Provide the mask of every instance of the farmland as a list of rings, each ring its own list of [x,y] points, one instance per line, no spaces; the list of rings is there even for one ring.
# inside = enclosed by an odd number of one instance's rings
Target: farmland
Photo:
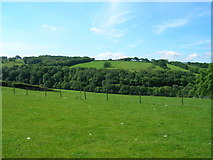
[[[105,62],[110,62],[112,66],[108,69],[122,69],[136,71],[145,70],[149,71],[154,70],[163,70],[162,68],[158,66],[151,63],[138,62],[126,61],[93,61],[91,62],[83,63],[72,66],[71,66],[72,68],[79,67],[91,68],[102,69]],[[184,71],[188,71],[188,70],[169,64],[168,64],[168,68],[170,68],[172,70]]]
[[[59,95],[59,92],[47,92],[47,96],[44,96],[44,92],[38,91],[30,91],[26,96],[26,91],[22,89],[17,89],[14,96],[12,88],[2,87],[3,109],[3,157],[6,158],[86,158],[102,158],[106,157],[121,158],[211,158],[211,99],[184,98],[184,106],[181,105],[181,98],[177,97],[166,97],[142,96],[142,103],[138,103],[138,96],[126,95],[109,94],[109,101],[106,100],[106,95],[102,93],[97,93],[87,92],[87,98],[85,101],[83,92],[66,90],[62,90],[62,99]]]

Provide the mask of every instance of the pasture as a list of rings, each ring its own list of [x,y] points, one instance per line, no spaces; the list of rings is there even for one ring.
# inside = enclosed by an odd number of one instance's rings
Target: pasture
[[[154,70],[164,70],[164,69],[158,66],[151,63],[140,62],[128,61],[91,61],[91,62],[76,64],[78,65],[71,66],[71,68],[79,67],[90,68],[102,69],[104,68],[103,66],[105,62],[109,62],[111,63],[111,67],[107,69],[122,69],[134,71],[138,71],[145,70],[149,71]],[[181,71],[187,71],[188,73],[188,70],[181,68],[180,67],[169,64],[166,66],[172,70]]]
[[[184,98],[184,106],[181,105],[181,98],[171,97],[162,97],[142,96],[142,103],[138,103],[138,96],[109,94],[109,101],[106,100],[106,95],[102,93],[87,93],[87,98],[85,101],[83,92],[75,91],[62,90],[62,99],[58,92],[47,92],[47,96],[41,91],[29,91],[27,96],[26,91],[22,89],[16,89],[15,96],[13,93],[13,88],[1,87],[3,102],[2,100],[3,126],[3,158],[103,158],[107,157],[112,158],[211,158],[211,99],[200,99]]]

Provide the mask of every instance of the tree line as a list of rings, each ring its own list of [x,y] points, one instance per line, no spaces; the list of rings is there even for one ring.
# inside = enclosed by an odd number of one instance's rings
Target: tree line
[[[40,85],[44,87],[53,88],[58,88],[69,89],[93,92],[101,92],[136,95],[140,94],[144,95],[167,96],[175,96],[196,97],[210,97],[212,88],[212,64],[207,68],[201,68],[198,75],[188,72],[166,70],[160,71],[140,71],[138,72],[134,71],[130,71],[119,69],[106,69],[84,68],[70,68],[66,66],[53,66],[31,65],[23,65],[10,67],[2,66],[2,80],[6,81],[15,82],[25,83],[35,85]]]
[[[35,65],[52,66],[72,66],[80,63],[84,63],[96,60],[94,58],[86,57],[76,57],[62,56],[58,56],[44,55],[36,57],[33,56],[29,57],[25,57],[23,58],[18,55],[17,56],[8,58],[4,56],[0,58],[3,64],[4,63],[11,62],[15,62],[17,60],[23,60],[24,64]]]

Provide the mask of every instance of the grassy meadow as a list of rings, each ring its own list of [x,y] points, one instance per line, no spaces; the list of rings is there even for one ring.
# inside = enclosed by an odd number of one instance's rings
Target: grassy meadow
[[[98,69],[102,69],[104,68],[103,66],[105,62],[109,62],[111,63],[111,67],[107,69],[122,69],[135,71],[146,70],[148,71],[153,70],[164,70],[164,69],[158,66],[151,63],[138,62],[128,61],[90,61],[92,62],[83,63],[72,66],[71,66],[72,68],[77,67],[94,68]],[[172,69],[170,70],[189,71],[180,67],[169,64],[167,64],[168,68]]]
[[[211,158],[211,99],[200,99],[184,98],[184,106],[181,105],[181,98],[171,97],[173,98],[163,97],[142,96],[142,103],[140,104],[137,96],[109,94],[109,101],[106,100],[106,95],[101,93],[86,93],[87,98],[85,101],[83,92],[75,91],[62,90],[62,99],[58,92],[47,92],[47,96],[44,96],[44,92],[38,91],[30,91],[26,96],[26,91],[22,89],[17,89],[14,96],[12,88],[2,87],[1,89],[3,101],[2,100],[3,124],[3,158],[102,158],[106,157],[119,158]]]

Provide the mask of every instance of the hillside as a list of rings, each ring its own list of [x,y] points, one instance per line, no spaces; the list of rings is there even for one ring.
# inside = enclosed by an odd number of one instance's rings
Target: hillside
[[[139,94],[145,95],[166,96],[177,96],[209,98],[212,89],[211,80],[211,74],[212,66],[206,63],[190,62],[185,63],[176,61],[170,61],[162,59],[158,60],[151,59],[151,60],[140,58],[127,58],[118,60],[96,61],[92,58],[86,57],[74,57],[52,56],[41,56],[37,57],[25,57],[21,60],[19,56],[19,64],[16,58],[4,58],[1,77],[3,81],[10,83],[12,87],[16,82],[40,86],[50,88],[58,88],[89,91],[90,92],[95,92],[138,95]]]
[[[151,63],[140,62],[128,61],[90,61],[92,62],[83,63],[72,66],[70,67],[73,68],[79,67],[88,68],[92,68],[101,69],[105,68],[103,66],[105,62],[109,62],[111,63],[111,67],[107,69],[123,69],[133,71],[137,71],[144,70],[148,71],[155,70],[164,70],[164,69],[158,66]],[[184,71],[188,72],[188,70],[181,68],[180,67],[169,64],[166,66],[172,70],[179,71]]]

